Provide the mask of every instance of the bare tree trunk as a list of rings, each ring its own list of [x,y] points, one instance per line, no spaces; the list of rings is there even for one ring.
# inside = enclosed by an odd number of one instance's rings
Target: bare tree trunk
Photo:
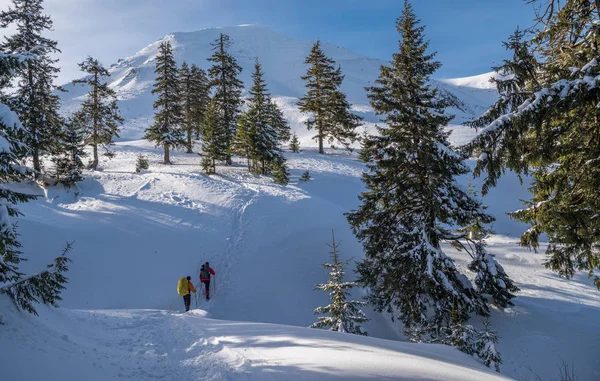
[[[165,144],[164,147],[164,164],[171,164],[170,159],[170,153],[169,148],[170,148],[168,144]]]
[[[93,106],[92,112],[93,118],[93,154],[94,158],[91,167],[91,169],[95,171],[99,163],[98,152],[98,147],[97,149],[98,141],[98,133],[99,135],[98,126],[98,110],[99,106],[98,93],[98,73],[94,73]]]
[[[320,129],[319,132],[318,138],[319,148],[319,154],[324,154],[323,141],[323,137]]]
[[[39,155],[39,150],[37,146],[35,146],[33,152],[33,169],[41,174],[41,163]]]
[[[95,171],[96,170],[99,163],[98,148],[97,144],[94,141],[93,148],[93,162],[90,167],[91,169]]]
[[[192,146],[192,131],[191,127],[187,129],[187,153],[193,153]]]

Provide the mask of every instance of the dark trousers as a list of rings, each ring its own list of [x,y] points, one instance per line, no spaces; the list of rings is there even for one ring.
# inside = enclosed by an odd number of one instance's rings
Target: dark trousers
[[[207,299],[208,298],[210,294],[210,278],[209,280],[205,280],[201,282],[205,285],[205,291]]]
[[[183,296],[185,308],[186,312],[189,311],[191,302],[191,294],[186,294],[188,295]]]

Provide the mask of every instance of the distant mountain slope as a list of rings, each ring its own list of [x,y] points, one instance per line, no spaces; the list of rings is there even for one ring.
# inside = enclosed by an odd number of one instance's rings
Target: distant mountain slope
[[[265,78],[272,93],[279,101],[287,105],[286,116],[294,126],[300,126],[302,116],[294,111],[295,99],[303,95],[305,90],[301,77],[306,71],[305,59],[314,41],[296,40],[265,26],[255,25],[204,29],[194,32],[170,34],[111,66],[110,86],[115,89],[119,97],[121,110],[126,122],[121,136],[126,139],[140,138],[153,117],[152,105],[154,98],[150,91],[155,78],[154,69],[158,47],[162,41],[169,41],[173,45],[175,58],[180,65],[183,61],[205,68],[210,67],[207,59],[211,54],[211,43],[222,33],[228,34],[233,42],[231,52],[243,68],[242,79],[247,87],[249,86],[255,57],[259,57],[265,72]],[[338,46],[323,42],[323,48],[326,54],[334,59],[341,67],[345,76],[343,87],[350,101],[366,118],[368,122],[377,122],[378,118],[370,111],[364,87],[371,85],[378,76],[380,67],[385,61],[367,57]],[[491,74],[482,74],[479,81],[466,81],[462,79],[435,80],[431,83],[454,102],[448,111],[457,116],[455,122],[459,124],[483,112],[496,99],[496,92],[485,80]],[[77,108],[88,90],[84,86],[68,84],[64,88],[69,91],[61,94],[66,112],[72,112]]]

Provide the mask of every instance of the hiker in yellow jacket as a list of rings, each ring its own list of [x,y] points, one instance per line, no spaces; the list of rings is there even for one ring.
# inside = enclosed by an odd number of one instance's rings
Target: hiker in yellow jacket
[[[190,292],[197,293],[191,281],[191,277],[187,276],[186,278],[181,278],[178,283],[178,292],[180,296],[183,296],[185,308],[185,312],[189,311],[191,302],[191,296]]]

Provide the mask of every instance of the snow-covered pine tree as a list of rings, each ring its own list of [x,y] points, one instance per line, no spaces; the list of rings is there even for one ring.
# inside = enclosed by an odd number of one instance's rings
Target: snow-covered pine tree
[[[28,53],[27,65],[20,65],[16,70],[18,79],[16,91],[7,97],[9,105],[17,114],[27,132],[24,142],[30,149],[33,160],[33,168],[39,175],[42,171],[41,155],[55,153],[58,147],[57,138],[64,123],[59,113],[60,102],[58,96],[52,92],[56,89],[53,84],[59,70],[56,66],[57,60],[50,56],[60,52],[55,41],[43,36],[44,33],[51,31],[53,23],[48,15],[43,14],[43,0],[11,0],[13,6],[0,13],[0,27],[4,28],[10,25],[16,26],[16,34],[6,37],[0,48],[3,53],[18,54]]]
[[[71,186],[84,179],[82,173],[84,167],[83,158],[88,155],[84,148],[85,146],[85,136],[84,129],[76,118],[70,118],[64,125],[60,140],[60,154],[55,155],[52,159],[55,165],[55,174],[57,181],[67,186]]]
[[[378,127],[379,134],[370,138],[372,158],[363,177],[367,190],[359,196],[362,203],[358,209],[346,214],[357,238],[363,243],[366,258],[356,266],[360,276],[359,282],[370,289],[368,300],[380,311],[385,310],[398,316],[404,325],[405,333],[414,341],[429,340],[439,336],[440,331],[451,324],[451,311],[454,305],[461,321],[466,321],[472,312],[488,315],[487,305],[442,249],[442,242],[453,241],[462,235],[449,227],[466,224],[476,218],[487,224],[493,220],[476,200],[457,183],[456,177],[468,172],[463,156],[451,150],[444,128],[452,118],[444,113],[445,103],[436,90],[428,85],[429,77],[441,65],[433,60],[434,54],[426,54],[429,45],[423,38],[424,27],[420,25],[409,2],[405,0],[403,12],[396,25],[401,37],[399,44],[400,52],[394,54],[391,66],[381,66],[381,73],[374,86],[368,89],[370,102],[376,113],[383,116],[384,127]]]
[[[310,174],[308,170],[307,169],[299,179],[299,181],[303,182],[307,182],[307,181],[311,180],[311,178]]]
[[[15,205],[32,200],[34,196],[14,191],[3,185],[0,189],[0,286],[0,293],[6,293],[18,307],[33,314],[37,314],[34,304],[38,302],[54,305],[61,300],[60,294],[67,280],[64,274],[67,270],[67,264],[70,260],[66,255],[70,248],[68,244],[62,255],[56,258],[53,264],[49,265],[47,269],[33,275],[27,276],[19,270],[19,263],[27,260],[22,255],[21,248],[16,227],[16,219],[20,214]],[[0,142],[4,149],[0,150],[0,184],[14,183],[26,180],[30,173],[29,169],[20,165],[19,159],[28,154],[30,150],[20,139],[27,133],[14,112],[5,104],[0,104]],[[31,58],[27,55],[22,56],[3,54],[0,57],[0,85],[5,86],[10,84],[12,71],[22,66],[24,60]]]
[[[369,320],[364,313],[360,310],[360,306],[366,305],[366,303],[361,301],[347,300],[350,295],[350,290],[358,285],[356,282],[344,282],[345,269],[350,261],[340,261],[339,254],[339,249],[340,243],[336,242],[334,233],[332,231],[332,243],[327,245],[331,249],[330,254],[332,259],[332,263],[326,263],[322,265],[328,270],[329,278],[329,282],[324,284],[318,284],[315,289],[329,293],[330,304],[324,307],[319,307],[313,312],[317,315],[320,315],[317,322],[310,326],[312,328],[327,328],[332,331],[362,335],[368,334],[359,326]]]
[[[486,366],[493,368],[498,372],[500,372],[500,366],[502,363],[502,359],[500,354],[496,348],[496,344],[498,344],[499,339],[496,331],[491,329],[489,320],[483,321],[484,329],[476,332],[473,343],[474,353]]]
[[[289,178],[290,174],[286,164],[286,160],[283,155],[279,155],[273,164],[272,172],[271,173],[275,182],[280,185],[289,185]]]
[[[228,165],[232,164],[231,155],[231,148],[237,121],[242,103],[241,95],[243,88],[243,83],[238,77],[242,70],[235,59],[229,52],[231,41],[229,36],[222,33],[211,45],[213,48],[213,55],[207,60],[213,62],[213,66],[209,69],[208,73],[210,81],[210,85],[217,110],[216,114],[218,126],[223,131],[218,134],[219,138],[225,140],[219,146],[224,147],[225,160]]]
[[[476,154],[478,158],[474,171],[474,176],[478,177],[486,173],[482,188],[482,194],[486,195],[491,187],[495,186],[499,177],[504,173],[505,164],[514,169],[519,173],[525,171],[526,166],[520,144],[517,140],[518,133],[515,129],[502,127],[492,129],[486,128],[503,115],[515,112],[533,93],[531,89],[539,66],[531,50],[531,42],[525,40],[525,33],[518,28],[503,45],[512,55],[511,59],[504,60],[503,64],[493,68],[495,75],[490,81],[495,84],[500,96],[496,102],[480,117],[465,124],[478,129],[486,129],[474,139],[474,140],[464,147],[470,154]]]
[[[181,99],[182,121],[182,127],[185,132],[187,137],[186,146],[186,153],[193,153],[193,144],[194,120],[195,116],[193,110],[193,105],[195,100],[193,97],[192,87],[193,87],[192,83],[194,79],[188,64],[184,61],[179,71],[179,87],[180,85],[179,94]]]
[[[152,92],[152,94],[157,94],[157,98],[153,106],[155,112],[153,125],[146,129],[146,133],[145,138],[158,146],[162,146],[164,150],[164,164],[171,164],[170,157],[170,149],[184,146],[186,144],[182,127],[182,110],[179,92],[178,69],[173,54],[170,42],[165,41],[160,44],[158,54],[156,58],[156,67],[155,72],[157,75]]]
[[[247,167],[249,172],[253,172],[252,152],[253,140],[255,136],[255,132],[251,130],[252,126],[251,124],[247,122],[247,113],[242,113],[238,118],[236,124],[236,134],[232,142],[231,153],[247,160]]]
[[[202,147],[202,157],[201,166],[205,173],[210,175],[216,173],[216,162],[222,160],[226,160],[227,157],[225,144],[227,140],[223,138],[224,131],[219,124],[220,117],[219,116],[221,111],[217,104],[217,101],[213,98],[210,102],[205,115],[202,131],[203,138]]]
[[[515,81],[519,89],[501,97],[513,99],[516,107],[502,110],[495,114],[493,109],[484,114],[481,132],[470,146],[473,152],[481,152],[479,166],[487,172],[487,183],[494,184],[491,180],[500,176],[505,168],[532,175],[531,196],[526,208],[513,213],[512,217],[532,225],[521,237],[521,245],[537,249],[539,236],[545,233],[549,241],[546,266],[569,278],[579,270],[586,271],[600,290],[600,192],[600,141],[599,137],[600,99],[596,78],[600,75],[600,56],[598,49],[600,42],[600,1],[579,0],[567,1],[548,0],[544,2],[534,1],[542,8],[539,13],[539,23],[531,42],[536,58],[522,60],[523,54],[514,54],[519,60],[511,60]],[[525,94],[524,99],[519,104],[517,94]],[[526,70],[535,64],[535,70]]]
[[[297,136],[295,132],[294,133],[290,142],[289,147],[292,153],[298,153],[300,150],[300,143]]]
[[[317,41],[312,48],[310,54],[306,59],[305,63],[309,65],[306,75],[302,77],[308,90],[298,103],[301,112],[311,115],[305,123],[309,130],[315,129],[317,134],[314,138],[318,141],[319,153],[324,154],[324,141],[327,140],[331,144],[337,142],[347,149],[351,150],[350,146],[357,138],[355,130],[362,122],[362,118],[351,112],[350,107],[345,94],[341,92],[340,87],[344,79],[340,66],[336,67],[335,61],[325,55],[320,45],[320,41]]]
[[[468,267],[471,271],[475,272],[474,287],[476,291],[483,295],[489,295],[494,305],[502,308],[513,305],[512,300],[516,295],[514,294],[520,290],[508,276],[501,265],[496,260],[494,256],[487,251],[487,245],[485,240],[489,237],[489,231],[479,220],[475,220],[468,225],[459,229],[459,231],[465,234],[463,239],[467,244],[465,245],[457,241],[453,243],[459,250],[464,249],[471,255],[472,260]]]
[[[269,174],[275,163],[279,161],[282,154],[280,147],[282,136],[289,139],[289,126],[268,92],[266,83],[263,78],[264,74],[257,58],[253,75],[253,87],[249,90],[248,109],[243,114],[239,121],[236,137],[236,151],[240,154],[247,155],[251,172],[258,174]]]
[[[278,140],[280,144],[289,141],[291,137],[291,131],[290,126],[288,122],[285,118],[283,113],[275,101],[271,97],[268,107],[270,123],[278,135]]]
[[[149,168],[149,164],[148,159],[142,154],[137,155],[136,166],[135,172],[139,174],[140,173],[144,170],[146,170]]]
[[[365,127],[361,136],[361,147],[359,152],[358,157],[362,162],[367,163],[371,161],[371,154],[369,149],[370,137],[366,127]]]
[[[102,65],[98,60],[88,56],[83,62],[79,63],[80,69],[88,75],[82,79],[72,81],[76,84],[83,84],[89,87],[89,91],[86,98],[81,105],[80,109],[75,115],[75,120],[83,126],[86,136],[86,143],[93,148],[93,160],[90,166],[90,170],[96,170],[99,163],[98,146],[106,147],[113,144],[113,138],[119,136],[119,125],[123,123],[117,103],[117,99],[116,92],[107,85],[106,78],[110,76],[109,72]]]
[[[192,124],[196,139],[199,140],[201,135],[202,124],[204,120],[204,117],[210,101],[208,79],[205,71],[194,64],[192,64],[190,69],[192,80],[191,94],[192,98]]]
[[[465,353],[472,355],[475,353],[476,349],[474,343],[475,338],[477,334],[477,330],[473,326],[466,323],[457,312],[454,305],[451,314],[451,325],[443,329],[441,333],[434,342],[456,347],[456,348]]]

